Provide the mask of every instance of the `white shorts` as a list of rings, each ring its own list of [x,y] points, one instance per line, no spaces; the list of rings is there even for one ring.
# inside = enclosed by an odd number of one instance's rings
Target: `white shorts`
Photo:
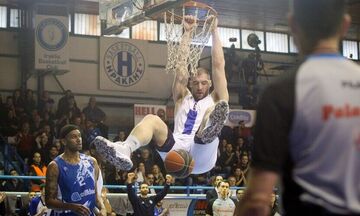
[[[219,139],[217,138],[210,143],[204,144],[198,144],[194,142],[193,138],[189,139],[185,139],[181,135],[173,134],[169,136],[167,142],[163,145],[173,145],[170,150],[182,149],[188,151],[193,158],[195,162],[194,168],[193,169],[192,174],[201,174],[210,171],[215,165],[217,158],[217,154],[219,142]],[[166,156],[168,151],[161,151],[157,150],[162,159],[164,160]]]

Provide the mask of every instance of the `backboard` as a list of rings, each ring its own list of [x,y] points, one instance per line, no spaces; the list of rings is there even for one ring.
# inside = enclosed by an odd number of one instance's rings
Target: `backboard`
[[[181,5],[190,0],[99,0],[99,12],[102,25],[102,34],[104,35],[119,34],[125,29],[132,26],[149,19],[154,19],[160,15],[161,13]]]

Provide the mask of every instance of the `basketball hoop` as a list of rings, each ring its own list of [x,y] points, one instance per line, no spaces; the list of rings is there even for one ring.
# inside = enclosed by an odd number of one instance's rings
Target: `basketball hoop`
[[[217,13],[214,9],[207,5],[199,2],[189,1],[182,5],[182,9],[173,9],[166,12],[164,14],[165,32],[167,41],[168,51],[168,59],[166,67],[166,73],[175,72],[175,70],[178,66],[179,53],[183,53],[184,51],[180,50],[180,41],[183,35],[184,31],[184,17],[187,15],[193,15],[196,19],[196,23],[193,31],[191,31],[191,42],[189,46],[190,53],[187,53],[188,56],[186,61],[186,65],[189,69],[189,75],[194,77],[197,73],[198,62],[201,56],[204,46],[208,43],[214,24]]]

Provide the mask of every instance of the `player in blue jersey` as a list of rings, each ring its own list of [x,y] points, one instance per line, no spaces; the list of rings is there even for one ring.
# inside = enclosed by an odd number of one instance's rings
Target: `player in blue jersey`
[[[96,160],[92,157],[79,153],[82,148],[82,142],[80,130],[74,125],[65,125],[60,132],[60,138],[64,144],[65,148],[65,152],[57,157],[49,164],[46,177],[46,193],[45,198],[47,207],[54,210],[55,215],[62,216],[71,216],[76,215],[87,216],[91,215],[102,216],[106,216],[106,211],[103,202],[97,194],[96,186],[99,176],[99,167]]]
[[[187,68],[187,60],[191,58],[190,53],[191,34],[196,22],[194,16],[185,16],[184,33],[182,37],[179,51],[180,53],[178,65],[176,69],[172,89],[172,93],[175,106],[174,132],[170,131],[165,123],[157,115],[148,115],[138,124],[135,127],[125,141],[113,143],[101,137],[96,137],[94,141],[97,151],[107,160],[121,170],[128,170],[132,168],[132,162],[130,158],[131,153],[140,147],[148,144],[152,140],[161,157],[164,159],[167,153],[172,150],[181,149],[189,152],[195,161],[194,167],[192,171],[193,174],[205,173],[214,167],[217,157],[217,151],[219,142],[218,137],[226,119],[229,109],[228,103],[229,97],[225,72],[225,63],[224,56],[216,21],[212,30],[212,65],[211,78],[209,71],[203,68],[197,68],[197,75],[190,77]],[[213,85],[213,91],[209,90]]]

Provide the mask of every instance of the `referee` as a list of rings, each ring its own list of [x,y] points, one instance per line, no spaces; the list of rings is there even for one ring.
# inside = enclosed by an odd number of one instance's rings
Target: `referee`
[[[210,215],[217,216],[233,216],[235,209],[235,203],[230,197],[230,187],[229,182],[225,181],[221,181],[218,188],[219,192],[218,197],[211,200],[210,201],[207,206],[206,212],[206,216],[212,216]]]
[[[339,54],[339,45],[342,38],[346,33],[351,23],[351,18],[346,12],[346,0],[292,0],[291,5],[292,9],[289,18],[289,25],[294,36],[294,40],[304,60],[296,72],[272,84],[264,91],[258,107],[252,168],[252,172],[247,189],[236,215],[269,215],[270,195],[279,178],[282,178],[283,190],[282,200],[286,215],[360,215],[360,67],[352,61],[346,59]]]

